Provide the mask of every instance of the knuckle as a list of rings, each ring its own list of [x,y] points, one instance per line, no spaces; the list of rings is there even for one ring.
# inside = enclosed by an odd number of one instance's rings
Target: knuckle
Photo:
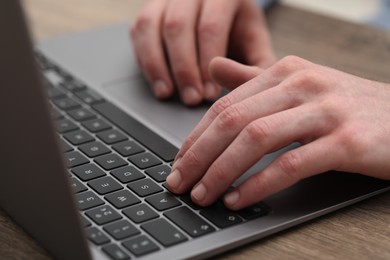
[[[305,60],[297,56],[293,55],[288,55],[284,57],[283,57],[280,62],[282,64],[302,64]]]
[[[256,121],[258,122],[253,122],[248,125],[244,128],[243,133],[244,140],[249,143],[259,143],[270,137],[271,133],[270,127],[268,125],[265,121]]]
[[[218,181],[222,181],[226,179],[225,171],[224,171],[222,166],[217,162],[210,167],[210,171],[213,175],[214,178],[213,179]]]
[[[300,166],[300,161],[299,157],[297,153],[293,151],[281,155],[277,161],[278,168],[280,169],[282,174],[288,179],[286,180],[294,180],[297,178],[297,174],[299,174],[300,169],[299,164]]]
[[[136,37],[139,33],[142,33],[152,26],[152,21],[151,17],[147,14],[143,13],[141,13],[137,18],[130,28],[130,34],[132,38]]]
[[[339,104],[340,100],[337,98],[326,98],[320,101],[319,106],[321,110],[325,115],[329,115],[334,113],[335,112],[341,112],[340,109],[341,108]]]
[[[264,197],[269,193],[268,191],[270,186],[266,178],[262,178],[264,177],[260,174],[257,174],[252,176],[251,180],[250,180],[253,184],[250,191],[253,195],[255,198],[259,198],[260,199]]]
[[[186,139],[183,144],[182,147],[182,149],[188,150],[195,142],[197,139],[194,134],[190,134]]]
[[[165,38],[174,38],[178,36],[184,31],[185,27],[185,19],[176,16],[172,16],[165,19],[163,23],[163,33]]]
[[[214,115],[215,117],[222,113],[223,111],[233,104],[233,100],[231,99],[230,95],[226,95],[228,96],[225,96],[216,101],[211,107],[210,110]]]
[[[325,98],[319,102],[318,103],[318,114],[321,115],[328,126],[327,128],[333,128],[335,127],[345,120],[346,115],[348,116],[349,112],[348,111],[348,106],[345,107],[345,106],[341,104],[345,104],[345,100],[343,100],[340,98],[332,96],[332,98]]]
[[[276,62],[275,68],[277,73],[283,75],[289,74],[295,71],[300,68],[305,67],[306,61],[299,57],[292,55],[288,55],[290,56],[283,57],[277,64]]]
[[[286,84],[286,88],[290,90],[302,90],[306,92],[307,91],[317,91],[321,88],[323,84],[320,84],[322,77],[320,73],[314,70],[310,69],[306,69],[301,71],[292,77],[288,84]]]
[[[245,113],[244,113],[239,109],[237,105],[232,105],[219,114],[217,121],[219,128],[224,129],[233,127],[238,125],[241,120],[242,122],[242,119]]]
[[[191,167],[195,167],[200,165],[201,164],[201,160],[200,159],[196,153],[190,149],[190,150],[187,151],[184,158],[183,159],[185,158],[187,165],[190,165]]]
[[[200,38],[205,37],[210,37],[210,36],[214,37],[218,37],[222,30],[221,25],[219,22],[213,19],[206,19],[208,20],[203,20],[199,22],[197,29],[197,32]]]
[[[336,146],[343,148],[344,152],[349,156],[357,159],[365,157],[370,152],[367,150],[371,149],[373,143],[378,143],[382,142],[381,139],[374,135],[371,135],[368,137],[363,138],[361,133],[368,133],[366,127],[360,125],[355,123],[350,123],[349,125],[344,127],[340,132],[336,138]]]

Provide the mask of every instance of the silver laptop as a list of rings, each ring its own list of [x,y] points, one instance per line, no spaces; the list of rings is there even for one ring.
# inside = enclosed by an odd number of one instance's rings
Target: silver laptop
[[[174,98],[166,102],[159,102],[154,99],[135,62],[128,36],[128,23],[51,40],[38,44],[33,51],[19,2],[14,0],[6,0],[0,2],[0,74],[1,163],[0,184],[0,206],[33,237],[39,241],[56,259],[177,259],[210,257],[320,216],[390,189],[389,182],[353,174],[330,172],[303,180],[292,187],[272,196],[253,206],[238,212],[229,211],[219,202],[209,208],[200,208],[192,203],[188,196],[175,196],[166,189],[164,182],[177,149],[207,109],[207,105],[190,109],[183,106]],[[264,157],[247,175],[271,162],[282,150]],[[293,149],[295,144],[283,149]]]

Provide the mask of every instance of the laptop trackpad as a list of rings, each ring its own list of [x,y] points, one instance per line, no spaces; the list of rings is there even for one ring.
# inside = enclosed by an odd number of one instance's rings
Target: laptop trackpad
[[[208,109],[207,105],[191,108],[185,106],[176,98],[166,101],[158,101],[153,95],[149,87],[142,77],[138,76],[125,80],[105,85],[101,90],[113,103],[162,136],[166,138],[174,144],[180,146],[187,136],[200,120]]]

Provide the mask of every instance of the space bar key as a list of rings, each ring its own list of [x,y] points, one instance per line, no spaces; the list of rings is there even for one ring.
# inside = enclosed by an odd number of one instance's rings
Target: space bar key
[[[92,106],[92,107],[108,120],[114,124],[128,134],[133,138],[138,141],[164,160],[168,162],[173,161],[178,150],[176,147],[167,141],[147,127],[126,113],[115,106],[107,102],[103,102]]]

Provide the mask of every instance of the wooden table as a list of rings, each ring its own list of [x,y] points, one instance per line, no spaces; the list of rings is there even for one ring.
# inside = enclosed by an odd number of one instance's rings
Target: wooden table
[[[219,256],[219,259],[380,259],[390,259],[390,192],[383,194],[323,217]],[[390,82],[390,33],[329,18],[284,6],[276,6],[268,15],[273,41],[278,57],[293,54],[358,75],[377,80]],[[40,40],[50,37],[132,19],[145,1],[136,0],[23,0],[29,18],[34,37]],[[2,211],[0,211],[0,259],[52,259],[43,248],[30,237]]]

